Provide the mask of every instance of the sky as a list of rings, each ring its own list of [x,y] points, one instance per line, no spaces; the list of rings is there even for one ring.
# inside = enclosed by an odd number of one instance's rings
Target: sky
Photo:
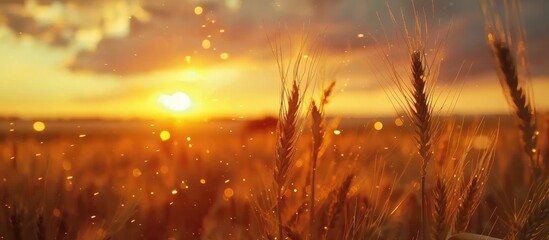
[[[14,116],[26,118],[147,118],[178,117],[213,118],[218,117],[251,118],[277,114],[280,94],[280,80],[272,47],[281,42],[284,58],[295,53],[303,36],[308,36],[323,54],[305,53],[308,58],[318,58],[317,74],[307,94],[317,97],[322,84],[336,78],[336,91],[327,110],[328,115],[351,116],[393,115],[397,112],[391,101],[391,81],[387,79],[389,66],[383,61],[385,54],[390,54],[392,63],[406,71],[406,55],[400,54],[406,40],[401,35],[404,24],[392,24],[387,4],[396,15],[410,24],[413,14],[412,2],[408,0],[377,1],[373,0],[83,0],[1,0],[0,8],[0,116]],[[450,98],[453,114],[483,114],[506,113],[510,111],[500,87],[487,42],[482,12],[478,1],[435,1],[434,10],[431,0],[415,0],[415,9],[423,9],[429,17],[429,31],[434,43],[428,50],[439,52],[443,59],[435,90],[443,99]],[[549,49],[546,44],[549,40],[549,2],[542,0],[524,0],[522,4],[528,61],[533,94],[538,111],[549,111]],[[188,95],[191,107],[182,112],[176,112],[163,104],[161,99],[176,100],[178,91]]]

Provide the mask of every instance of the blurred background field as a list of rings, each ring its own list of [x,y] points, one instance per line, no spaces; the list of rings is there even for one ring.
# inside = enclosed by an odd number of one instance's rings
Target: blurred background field
[[[275,140],[274,127],[269,120],[244,121],[227,119],[197,122],[171,121],[46,120],[42,122],[46,128],[36,130],[36,121],[24,120],[5,120],[1,122],[0,181],[2,208],[0,212],[0,235],[6,239],[14,239],[14,224],[18,224],[24,239],[31,239],[41,233],[47,237],[38,239],[66,238],[153,239],[225,239],[260,238],[261,234],[253,207],[254,196],[270,181],[275,154]],[[353,173],[356,177],[349,192],[349,198],[371,196],[373,188],[389,199],[391,205],[402,204],[389,218],[385,235],[403,239],[414,236],[417,222],[417,200],[414,194],[399,199],[406,191],[416,192],[417,188],[419,165],[414,157],[414,144],[409,123],[400,118],[352,118],[336,119],[330,118],[331,126],[327,138],[331,139],[319,164],[319,182],[325,190],[334,188],[345,174]],[[500,218],[495,198],[512,200],[512,191],[522,192],[524,175],[528,170],[521,158],[522,150],[517,147],[518,136],[513,119],[505,116],[484,117],[458,117],[443,119],[456,122],[453,137],[460,135],[462,144],[472,143],[472,157],[487,146],[486,133],[500,126],[500,135],[494,165],[484,198],[470,228],[476,232],[500,236],[505,235],[505,227]],[[306,172],[309,157],[310,132],[304,128],[298,147],[295,164],[296,172]],[[435,145],[439,153],[450,154],[457,149],[449,134],[441,134],[449,136]],[[290,194],[303,195],[311,190],[296,185]],[[485,122],[480,133],[474,134],[475,126],[481,121]],[[379,166],[384,166],[383,175],[373,178]],[[434,162],[430,166],[434,168],[440,163]],[[402,174],[396,183],[392,180]],[[435,159],[452,159],[441,156]]]

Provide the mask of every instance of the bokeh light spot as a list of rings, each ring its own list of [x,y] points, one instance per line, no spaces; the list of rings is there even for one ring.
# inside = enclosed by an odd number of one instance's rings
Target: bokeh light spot
[[[142,171],[141,173],[140,169],[136,168],[134,169],[133,169],[132,173],[134,177],[138,177],[142,175]]]
[[[211,47],[211,43],[210,40],[206,39],[205,38],[202,42],[202,47],[205,49],[209,49]]]
[[[379,121],[378,121],[374,123],[374,129],[379,131],[380,130],[384,129],[383,128],[383,123]]]
[[[231,188],[226,188],[224,191],[224,195],[226,198],[230,198],[234,196],[234,190]]]
[[[229,54],[224,52],[225,53],[221,53],[220,55],[220,58],[223,60],[227,60],[229,58]]]
[[[201,15],[203,12],[203,8],[200,6],[198,6],[194,8],[194,13],[197,15]]]
[[[401,118],[396,118],[394,122],[395,125],[401,127],[399,126],[403,126],[404,122]]]

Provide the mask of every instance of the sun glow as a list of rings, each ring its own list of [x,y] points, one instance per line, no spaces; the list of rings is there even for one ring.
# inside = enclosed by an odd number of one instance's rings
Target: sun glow
[[[44,122],[40,121],[37,121],[33,123],[33,129],[38,132],[40,132],[44,131],[46,126],[45,126]]]
[[[172,111],[177,112],[182,112],[188,109],[191,105],[191,100],[190,98],[186,93],[182,92],[175,92],[177,93],[169,94],[162,94],[158,99],[159,103],[163,105],[166,108]]]
[[[184,79],[188,81],[196,81],[199,77],[200,76],[198,72],[194,70],[189,70],[184,72]]]

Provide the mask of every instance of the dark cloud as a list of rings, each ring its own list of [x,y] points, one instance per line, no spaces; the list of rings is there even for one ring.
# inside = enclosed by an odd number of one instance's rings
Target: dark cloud
[[[484,20],[480,7],[464,1],[454,3],[450,11],[452,18],[446,17],[451,20],[451,27],[445,44],[445,48],[447,52],[445,59],[446,64],[445,68],[453,68],[455,73],[458,69],[460,63],[467,65],[474,64],[469,73],[470,76],[484,74],[487,72],[494,72],[494,64],[489,46],[486,40],[486,36]],[[549,74],[549,69],[545,67],[549,64],[547,43],[549,39],[549,32],[544,15],[549,10],[547,4],[543,1],[536,0],[534,1],[524,1],[522,5],[523,8],[524,26],[527,33],[526,40],[527,53],[530,67],[534,74],[545,75]],[[453,79],[455,76],[452,71],[447,69],[446,74],[440,77],[444,79]]]
[[[40,28],[37,25],[35,21],[32,17],[24,15],[19,14],[14,11],[7,11],[7,10],[3,12],[3,16],[5,23],[5,25],[17,33],[30,33],[32,34],[38,32]]]
[[[30,36],[41,40],[50,44],[54,46],[67,46],[70,41],[67,33],[71,32],[71,28],[64,28],[48,26],[43,26],[37,23],[35,19],[28,15],[21,14],[13,9],[4,9],[4,11],[0,11],[2,15],[1,19],[3,19],[4,24],[14,32],[18,36]]]

